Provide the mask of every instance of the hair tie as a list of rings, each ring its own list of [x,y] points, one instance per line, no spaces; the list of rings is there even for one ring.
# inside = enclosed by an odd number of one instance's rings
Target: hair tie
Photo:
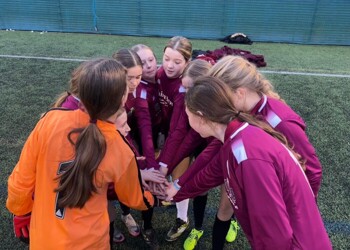
[[[239,116],[241,112],[242,111],[238,111],[236,115],[235,114],[235,118],[239,117]]]
[[[89,122],[93,124],[96,124],[97,123],[97,119],[90,119],[90,121]]]

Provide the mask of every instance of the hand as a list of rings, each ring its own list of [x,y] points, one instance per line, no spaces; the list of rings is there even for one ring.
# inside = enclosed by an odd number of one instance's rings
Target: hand
[[[149,182],[148,184],[150,188],[149,189],[150,192],[154,195],[161,198],[161,199],[165,199],[166,197],[166,195],[165,190],[167,186],[167,182],[163,183],[161,183]]]
[[[141,175],[143,180],[146,181],[152,181],[158,183],[162,183],[166,181],[165,177],[164,176],[160,171],[156,170],[153,168],[149,169],[141,170]]]
[[[21,240],[23,242],[27,244],[29,244],[29,234],[30,226],[31,214],[27,214],[29,215],[19,216],[14,215],[13,218],[13,223],[15,236]]]
[[[175,188],[174,184],[172,183],[173,184],[169,185],[165,192],[166,192],[167,198],[164,200],[168,201],[171,201],[174,196],[176,195],[179,190]]]

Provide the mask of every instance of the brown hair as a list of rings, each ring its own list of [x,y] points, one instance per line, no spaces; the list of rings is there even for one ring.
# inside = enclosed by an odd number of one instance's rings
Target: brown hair
[[[192,45],[190,41],[186,38],[181,36],[175,36],[171,38],[166,45],[163,51],[165,51],[167,47],[175,50],[179,52],[184,58],[186,62],[190,61],[192,56]]]
[[[282,100],[280,96],[275,92],[273,87],[271,83],[257,70],[256,66],[245,59],[239,56],[226,55],[222,58],[213,66],[209,72],[209,75],[217,77],[227,84],[233,91],[240,87],[245,87],[253,91],[264,94],[270,97]]]
[[[122,99],[126,89],[126,71],[124,67],[114,59],[97,59],[82,63],[79,67],[76,72],[80,72],[76,76],[79,97],[86,110],[90,117],[90,123],[84,128],[80,128],[74,129],[69,133],[68,138],[75,146],[75,156],[74,160],[67,171],[66,171],[57,178],[60,182],[59,186],[55,191],[60,193],[58,200],[59,207],[82,208],[94,192],[97,192],[94,182],[97,169],[106,152],[106,140],[96,124],[96,120],[106,120],[118,111],[121,105]],[[73,142],[72,135],[79,133],[76,142]]]
[[[128,69],[136,66],[140,66],[142,69],[142,62],[140,58],[136,52],[132,50],[124,48],[119,50],[112,55],[112,57],[122,64],[124,67]]]
[[[78,67],[72,72],[70,81],[69,82],[69,91],[65,91],[60,94],[57,98],[55,102],[52,106],[52,108],[54,108],[61,107],[62,105],[69,95],[73,95],[78,98],[78,87],[77,78],[80,74],[81,67]]]
[[[237,111],[232,102],[233,98],[229,87],[224,82],[217,78],[212,76],[205,76],[201,77],[198,77],[194,84],[194,87],[190,88],[186,94],[185,101],[187,109],[193,114],[198,115],[198,111],[200,111],[204,119],[217,123],[227,125],[234,119],[238,119],[243,122],[247,122],[262,129],[266,132],[280,141],[295,155],[304,169],[305,163],[298,154],[295,153],[289,145],[286,137],[282,134],[276,131],[266,123],[249,114]]]
[[[210,63],[204,60],[198,59],[192,60],[194,61],[189,62],[184,71],[182,77],[189,77],[194,81],[195,81],[197,77],[202,76],[207,74],[212,66]]]

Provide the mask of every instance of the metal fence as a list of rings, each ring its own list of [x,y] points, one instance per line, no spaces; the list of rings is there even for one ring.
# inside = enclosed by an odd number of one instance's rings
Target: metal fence
[[[253,41],[316,44],[350,45],[350,0],[344,0],[207,0],[155,0],[151,1],[139,0],[131,0],[125,1],[115,0],[7,0],[0,0],[0,29],[31,30],[66,32],[81,32],[125,35],[170,37],[176,35],[181,35],[194,39],[218,39],[234,33],[240,32],[249,36]]]

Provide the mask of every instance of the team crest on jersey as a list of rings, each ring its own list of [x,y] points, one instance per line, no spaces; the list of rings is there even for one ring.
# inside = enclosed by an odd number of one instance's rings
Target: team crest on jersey
[[[162,105],[167,106],[171,106],[171,107],[173,106],[173,102],[169,99],[169,97],[165,95],[161,90],[159,93],[159,101]]]

